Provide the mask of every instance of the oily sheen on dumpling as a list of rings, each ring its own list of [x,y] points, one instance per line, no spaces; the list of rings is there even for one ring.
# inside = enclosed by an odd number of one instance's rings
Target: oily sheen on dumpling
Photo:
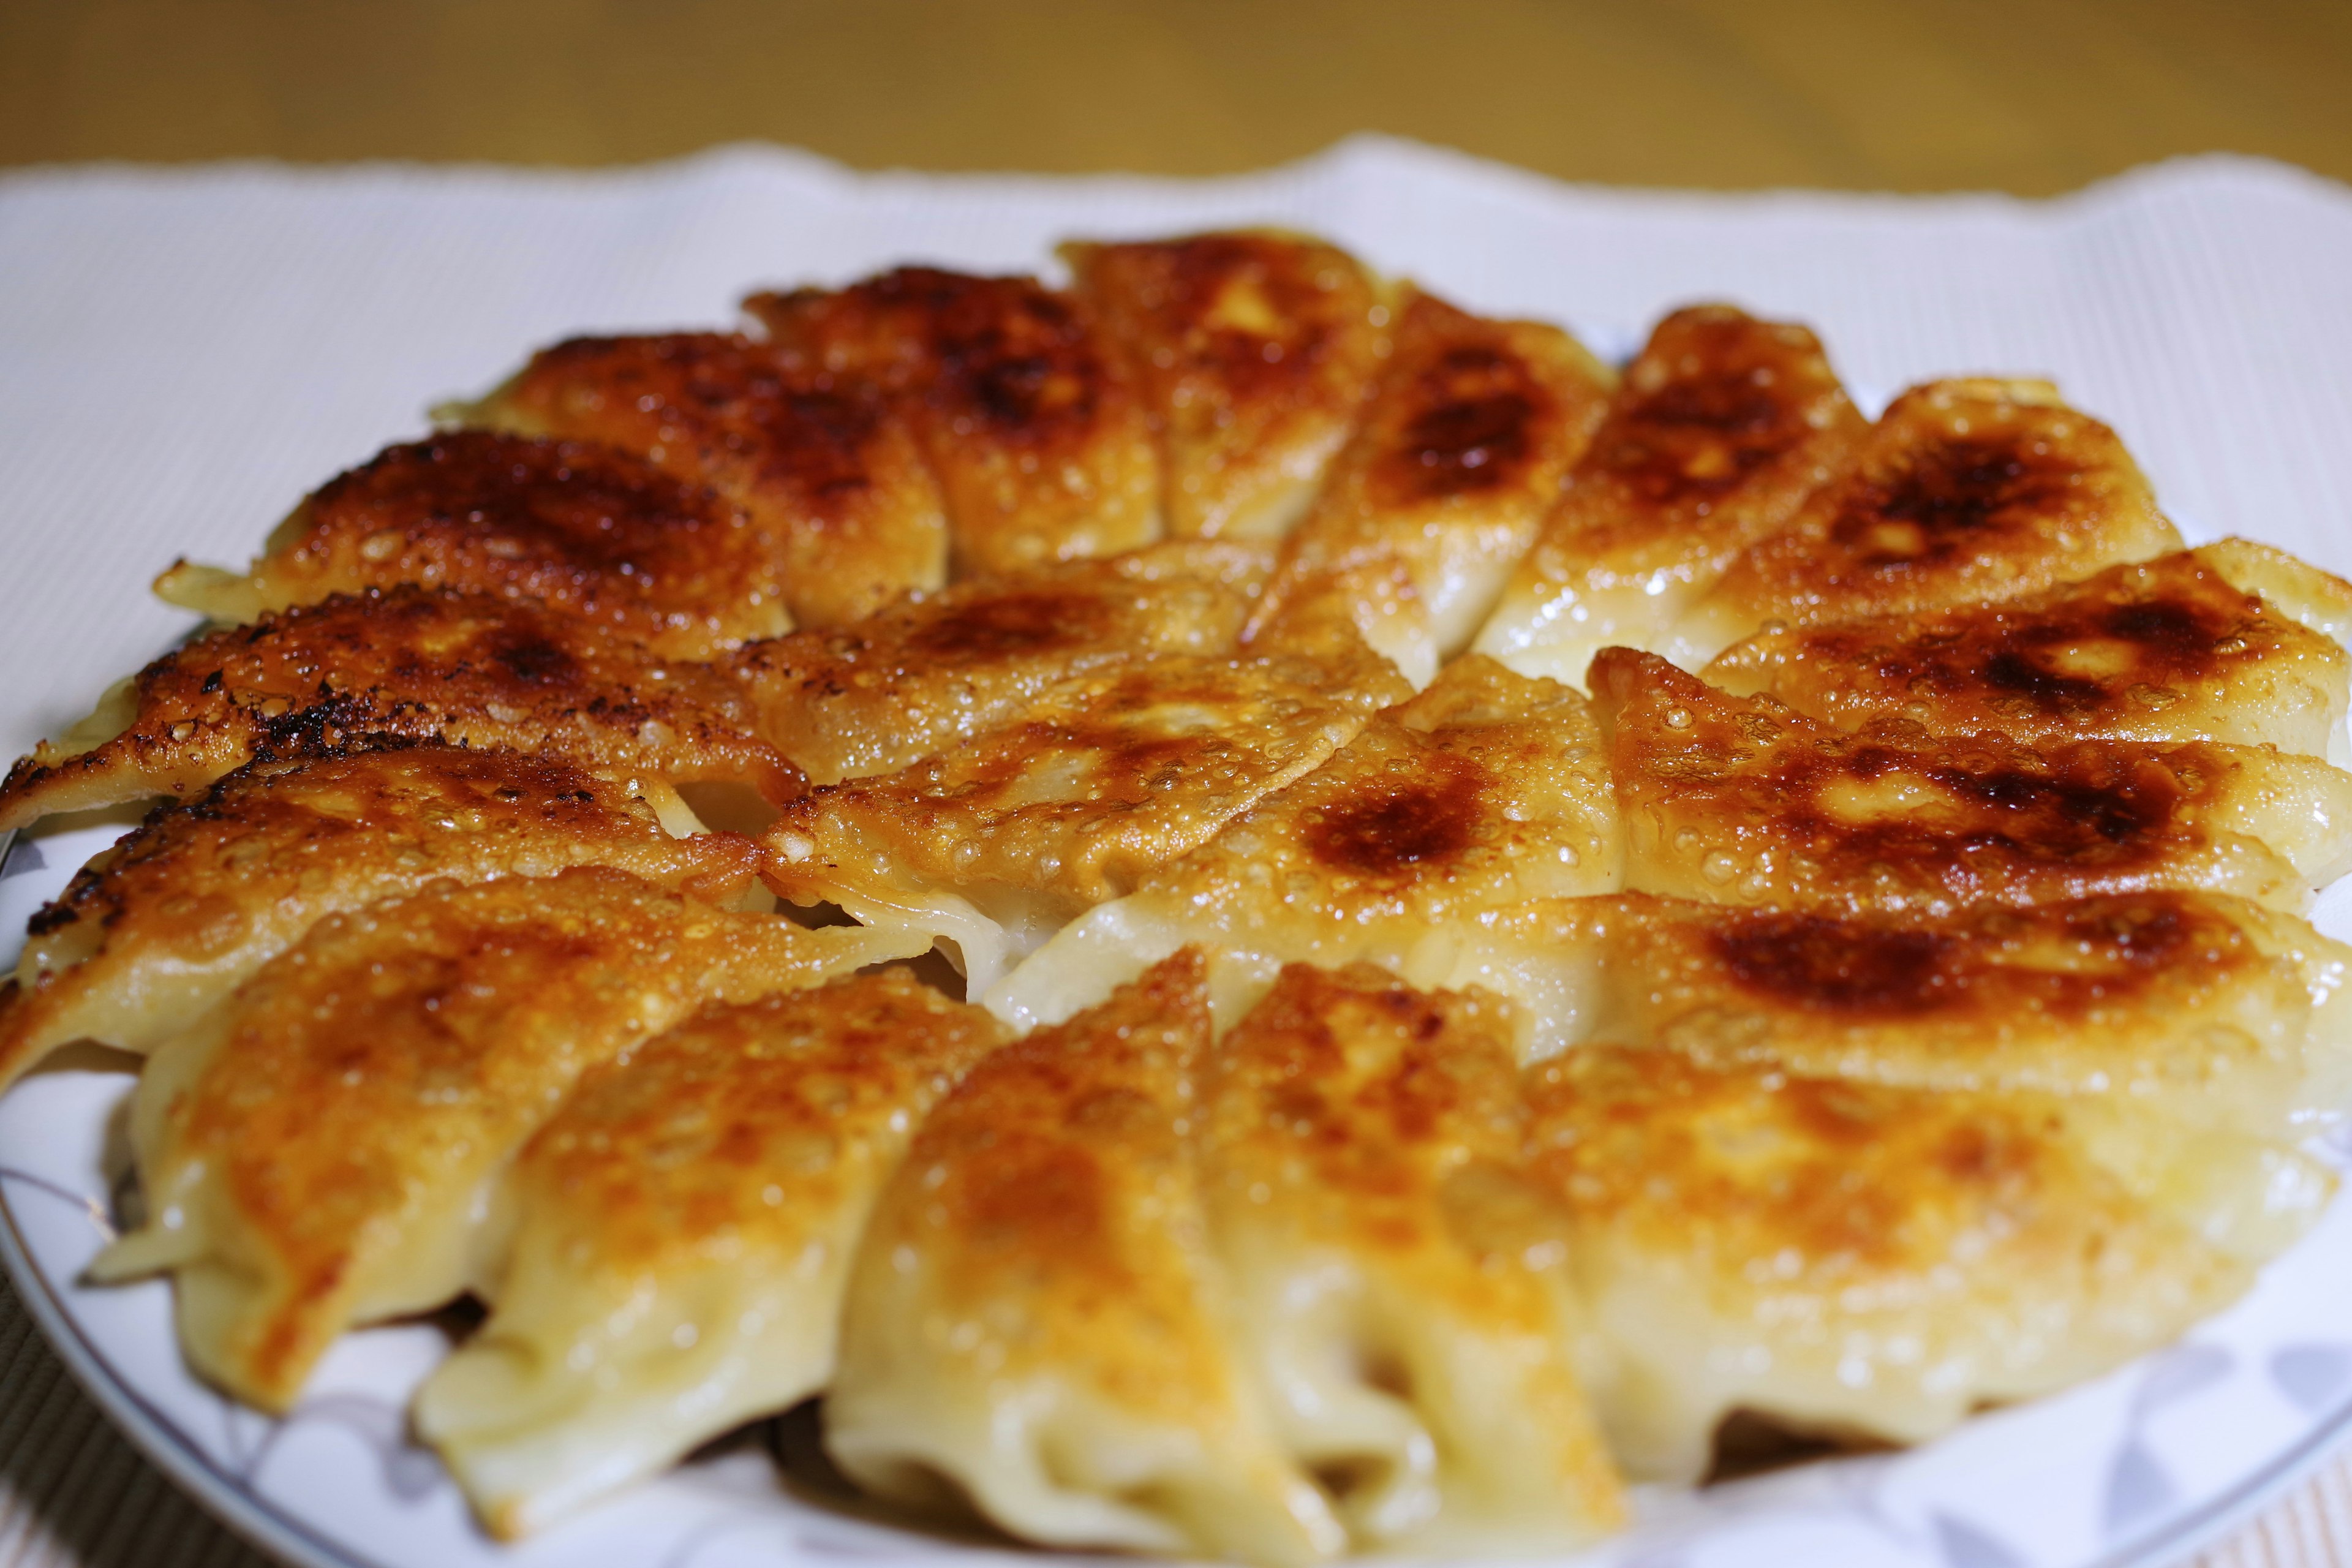
[[[757,847],[735,834],[671,840],[643,799],[556,757],[404,742],[309,762],[249,763],[188,804],[166,805],[79,873],[61,897],[34,916],[14,984],[0,994],[0,1089],[59,1045],[84,1038],[142,1053],[178,1031],[324,918],[419,889],[436,879],[471,883],[508,876],[549,876],[575,864],[606,865],[715,902],[735,900],[756,885]]]
[[[699,1443],[823,1389],[832,1373],[847,1269],[872,1204],[934,1102],[1005,1036],[992,1018],[891,969],[820,987],[710,1009],[585,1074],[562,1108],[525,1146],[499,1187],[508,1255],[484,1281],[492,1316],[423,1386],[415,1406],[418,1430],[450,1466],[486,1524],[502,1539],[524,1535],[677,1459]]]
[[[1578,1548],[1617,1527],[1625,1514],[1619,1482],[1570,1361],[1568,1326],[1573,1322],[1564,1215],[1523,1170],[1528,1131],[1507,1005],[1490,994],[1417,992],[1370,964],[1331,972],[1296,964],[1205,1060],[1201,1096],[1202,1163],[1212,1233],[1234,1289],[1239,1336],[1257,1361],[1279,1438],[1328,1492],[1357,1548],[1521,1554]]]
[[[866,963],[908,955],[906,941],[859,928],[806,931],[777,917],[724,910],[599,866],[468,886],[446,883],[328,920],[156,1051],[139,1084],[131,1131],[147,1218],[92,1265],[100,1279],[173,1272],[183,1353],[211,1382],[246,1402],[276,1412],[292,1405],[320,1355],[346,1326],[443,1304],[482,1277],[486,1186],[587,1068],[661,1031],[709,1001],[740,1001],[822,982]]]
[[[1200,943],[1210,957],[1213,1003],[1222,1026],[1230,1026],[1289,961],[1337,967],[1358,960],[1397,965],[1437,928],[1531,898],[1612,892],[1621,885],[1617,826],[1598,732],[1583,697],[1565,686],[1519,676],[1474,655],[1457,661],[1420,696],[1380,714],[1322,766],[1242,814],[1204,846],[1144,876],[1136,891],[1081,914],[985,995],[986,1005],[1017,1026],[1058,1021],[1099,1000],[1160,958],[1189,943]]]
[[[978,1067],[931,1114],[880,1201],[857,1257],[844,1313],[839,1368],[824,1409],[827,1451],[850,1477],[879,1496],[924,1508],[959,1500],[1022,1538],[1043,1543],[1301,1563],[1335,1554],[1347,1540],[1321,1494],[1281,1452],[1246,1363],[1229,1339],[1230,1312],[1208,1235],[1192,1121],[1200,1113],[1192,1079],[1211,1037],[1202,962],[1190,952],[1168,959],[1098,1008],[1005,1047]]]

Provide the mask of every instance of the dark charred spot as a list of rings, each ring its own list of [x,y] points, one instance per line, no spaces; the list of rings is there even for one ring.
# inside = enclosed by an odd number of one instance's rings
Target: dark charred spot
[[[525,636],[500,642],[489,651],[496,667],[524,683],[542,686],[576,683],[581,677],[579,667],[571,655],[551,640]]]
[[[1068,647],[1088,636],[1097,616],[1094,601],[1068,595],[1036,592],[1007,594],[960,605],[922,626],[908,641],[911,654],[965,664]]]
[[[865,492],[873,483],[867,458],[886,415],[877,398],[856,391],[803,388],[779,396],[764,424],[772,443],[767,472],[817,500],[837,500]]]
[[[215,694],[222,689],[225,679],[225,670],[216,668],[207,675],[201,684],[200,690],[205,694]]]
[[[1848,494],[1832,529],[1832,539],[1864,567],[1895,568],[1941,563],[1981,548],[1978,534],[2009,529],[2059,510],[2066,504],[2076,468],[2061,458],[2032,457],[2021,440],[1972,441],[1951,438],[1917,451],[1895,473],[1858,482]]]
[[[1483,771],[1458,763],[1433,770],[1431,776],[1380,785],[1363,795],[1327,807],[1321,819],[1308,826],[1305,836],[1308,851],[1317,861],[1340,870],[1369,876],[1394,875],[1412,868],[1458,857],[1472,842],[1486,780]]]
[[[1991,655],[1981,667],[1982,679],[1992,688],[2027,697],[2046,709],[2061,710],[2097,704],[2105,699],[2107,689],[2096,680],[2069,677],[2047,670],[2018,648],[2005,648]]]
[[[1742,369],[1675,380],[1613,413],[1596,439],[1592,461],[1653,505],[1718,495],[1732,489],[1801,440],[1805,428],[1793,407],[1768,387],[1757,384]]]
[[[1912,929],[1874,929],[1816,916],[1789,914],[1760,917],[1713,934],[1715,952],[1739,984],[1774,997],[1832,1011],[1908,1015],[1930,1011],[1939,1004],[1938,967],[1952,941],[1939,932]]]
[[[1513,480],[1525,466],[1531,449],[1530,426],[1538,415],[1538,404],[1523,391],[1503,390],[1482,395],[1454,398],[1423,409],[1408,426],[1392,470],[1404,488],[1429,499],[1495,488]]]

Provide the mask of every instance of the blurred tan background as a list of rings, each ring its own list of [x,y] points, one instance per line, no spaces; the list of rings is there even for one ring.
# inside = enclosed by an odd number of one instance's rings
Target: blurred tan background
[[[2217,149],[2267,154],[2352,179],[2352,3],[2334,0],[9,0],[0,6],[0,164],[102,158],[476,159],[571,165],[642,160],[748,137],[796,143],[856,165],[1214,173],[1292,159],[1360,128],[1419,137],[1570,179],[1713,187],[1799,184],[1896,190],[1990,188],[2044,195],[2165,155]]]

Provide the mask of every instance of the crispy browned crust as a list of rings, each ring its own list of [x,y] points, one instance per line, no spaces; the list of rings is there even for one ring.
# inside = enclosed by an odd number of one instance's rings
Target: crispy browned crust
[[[2197,742],[2171,745],[2090,739],[2033,748],[1995,734],[1932,737],[1920,726],[1893,720],[1855,734],[1834,731],[1766,699],[1733,699],[1651,655],[1612,647],[1594,659],[1590,677],[1607,743],[1626,841],[1626,887],[1713,901],[1948,910],[1975,900],[2025,901],[2168,887],[2208,887],[2299,910],[2308,900],[2309,879],[2331,875],[2347,848],[2343,812],[2352,808],[2352,780],[2315,760]]]
[[[395,447],[329,482],[302,504],[251,573],[260,604],[272,609],[372,588],[408,584],[530,597],[645,643],[669,657],[699,658],[751,637],[775,636],[789,628],[781,562],[744,511],[703,485],[683,481],[624,451],[594,443],[528,438],[489,432],[455,431]]]
[[[205,636],[144,668],[135,679],[135,716],[121,734],[73,756],[47,744],[16,764],[0,788],[0,831],[46,815],[161,795],[185,799],[255,757],[326,756],[388,736],[551,753],[623,776],[745,783],[774,804],[796,797],[806,785],[798,770],[750,731],[751,706],[734,684],[702,666],[666,663],[596,626],[506,598],[402,587],[331,598]]]
[[[1738,694],[1768,693],[1809,715],[1848,729],[1898,716],[1945,732],[1990,731],[2041,742],[2095,736],[2276,744],[2286,750],[2325,755],[2352,664],[2340,644],[2278,613],[2188,552],[2113,567],[2089,579],[2011,602],[1765,632],[1731,648],[1706,668],[1706,679]]]
[[[57,1047],[82,1037],[140,1051],[150,1048],[322,919],[444,879],[472,883],[510,875],[548,876],[575,864],[604,864],[709,900],[732,900],[751,886],[759,859],[752,841],[731,833],[671,840],[648,805],[610,782],[553,756],[460,749],[432,742],[391,742],[351,755],[247,764],[186,805],[167,806],[78,874],[62,895],[32,917],[16,995],[0,1013],[0,1088]]]
[[[1372,384],[1385,343],[1388,311],[1381,288],[1357,260],[1328,244],[1271,232],[1235,232],[1154,242],[1069,245],[1062,250],[1076,273],[1077,292],[1129,356],[1160,437],[1166,517],[1171,535],[1271,537],[1287,531],[1308,503],[1323,470],[1345,441]]]
[[[1290,644],[1320,616],[1347,621],[1393,658],[1406,640],[1424,646],[1427,668],[1407,670],[1423,681],[1466,641],[1531,539],[1604,410],[1613,376],[1566,332],[1546,324],[1475,318],[1425,292],[1415,291],[1402,309],[1389,360],[1358,428],[1308,516],[1285,542],[1282,564],[1254,619],[1252,639]],[[1414,626],[1384,640],[1381,625],[1395,616],[1412,617]]]
[[[758,711],[760,731],[821,784],[894,771],[1007,720],[1055,682],[1098,667],[1159,653],[1220,655],[1230,651],[1267,562],[1266,546],[1181,541],[1101,561],[1055,565],[904,598],[852,626],[806,632],[740,648],[727,666],[745,682]]]
[[[1966,602],[2004,600],[2180,547],[2179,534],[2157,510],[2147,482],[2111,428],[2063,403],[2047,383],[1978,379],[1932,383],[1906,392],[1886,409],[1844,474],[1811,496],[1790,526],[1735,562],[1698,613],[1689,651],[1701,658],[1771,621],[1810,626],[1865,616],[1914,612]]]
[[[1104,341],[1076,298],[1027,278],[980,276],[908,267],[836,291],[812,289],[757,295],[745,302],[792,360],[823,374],[874,380],[898,391],[942,484],[958,575],[1007,571],[1041,563],[1108,554],[1148,543],[1160,534],[1159,457],[1125,358]]]
[[[573,340],[540,353],[520,374],[470,412],[468,420],[529,435],[598,440],[635,453],[686,481],[712,488],[746,510],[797,624],[813,626],[856,619],[905,589],[936,587],[944,580],[948,540],[939,488],[913,437],[879,392],[847,378],[794,375],[775,347],[739,334],[683,333],[654,336]]]

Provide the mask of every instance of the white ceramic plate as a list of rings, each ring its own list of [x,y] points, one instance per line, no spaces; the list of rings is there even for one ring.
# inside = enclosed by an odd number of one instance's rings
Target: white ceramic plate
[[[499,1548],[478,1531],[438,1461],[406,1437],[406,1395],[446,1346],[445,1331],[426,1322],[351,1334],[330,1354],[300,1407],[279,1421],[233,1405],[190,1377],[175,1349],[168,1284],[91,1288],[79,1276],[105,1237],[124,1173],[120,1113],[133,1081],[128,1063],[90,1055],[37,1072],[0,1101],[0,1258],[50,1339],[92,1394],[149,1455],[205,1504],[287,1560],[316,1568],[730,1568],[857,1561],[957,1568],[986,1559],[1039,1561],[1013,1548],[924,1535],[860,1517],[777,1460],[807,1448],[805,1422],[766,1422],[664,1478],[520,1548]],[[1979,1417],[1945,1440],[1908,1452],[1806,1466],[1692,1495],[1643,1497],[1639,1526],[1580,1563],[1636,1568],[1745,1568],[1927,1563],[1950,1568],[2085,1568],[2168,1562],[2224,1529],[2322,1458],[2352,1420],[2352,1194],[2266,1273],[2247,1300],[2172,1347],[2062,1395]],[[87,826],[20,837],[0,864],[0,931],[20,931],[27,916],[121,829]],[[2352,879],[2321,907],[2322,928],[2352,936]],[[2339,1167],[2352,1162],[2350,1140],[2327,1152]]]

